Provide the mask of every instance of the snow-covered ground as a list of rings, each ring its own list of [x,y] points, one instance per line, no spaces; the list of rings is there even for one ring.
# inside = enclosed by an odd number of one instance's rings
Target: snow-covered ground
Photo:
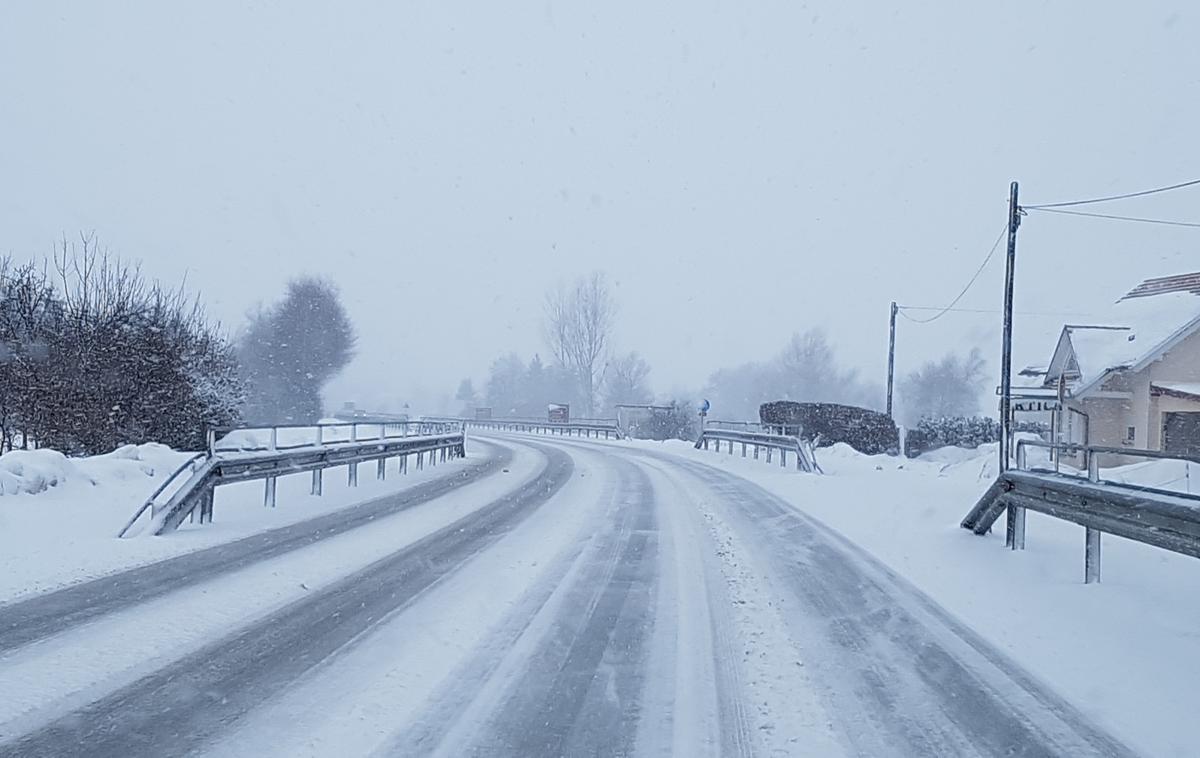
[[[374,463],[360,465],[358,488],[349,487],[344,467],[326,471],[322,497],[310,496],[310,474],[302,473],[277,479],[277,508],[263,508],[263,482],[244,482],[217,488],[212,525],[186,523],[168,539],[145,536],[118,540],[114,536],[152,492],[192,455],[155,444],[122,447],[110,454],[83,458],[68,458],[53,450],[16,451],[0,456],[0,571],[0,602],[58,587],[303,520],[344,507],[400,491],[439,476],[451,476],[462,464],[456,461],[399,476],[393,460],[386,481],[376,480]],[[468,459],[481,453],[468,449]]]
[[[252,623],[365,567],[466,516],[493,497],[515,488],[538,473],[541,462],[535,453],[519,448],[502,479],[471,484],[439,498],[435,503],[397,513],[372,524],[251,565],[232,575],[208,580],[198,576],[189,591],[169,594],[107,615],[93,622],[27,645],[10,655],[0,655],[0,691],[11,695],[0,699],[0,738],[35,727],[73,707],[82,706],[110,690],[127,685],[248,623]],[[133,542],[197,544],[195,540],[152,538]],[[241,525],[264,524],[263,520],[244,519]],[[223,536],[242,535],[243,529],[231,529]],[[387,487],[378,487],[374,494],[385,494]],[[342,504],[356,501],[348,493]],[[288,516],[293,521],[303,517],[298,513]],[[47,669],[54,670],[54,677],[44,676]],[[135,638],[137,645],[125,644]]]
[[[975,537],[957,523],[994,476],[995,450],[939,450],[913,462],[836,448],[819,451],[825,477],[676,443],[610,442],[502,435],[467,447],[473,456],[510,452],[484,476],[343,532],[264,555],[257,537],[252,561],[218,565],[239,543],[188,557],[214,561],[213,572],[153,593],[124,574],[73,590],[0,606],[0,692],[16,693],[0,700],[0,755],[58,754],[85,746],[90,756],[476,754],[799,755],[1128,755],[1104,730],[1145,755],[1193,755],[1190,690],[1200,671],[1194,652],[1200,616],[1189,598],[1200,579],[1200,562],[1106,537],[1104,583],[1082,585],[1082,529],[1030,514],[1027,551],[1006,551],[1001,536]],[[104,461],[73,462],[41,493],[0,496],[0,509],[26,533],[50,535],[31,548],[3,529],[0,548],[17,550],[31,566],[3,555],[4,585],[61,583],[228,540],[421,480],[393,475],[382,487],[364,472],[357,492],[330,473],[325,500],[308,496],[306,474],[280,480],[280,507],[263,510],[261,484],[250,483],[217,500],[215,526],[190,526],[167,538],[114,539],[110,534],[132,509],[101,504],[99,494],[135,488],[143,498],[180,455],[152,447]],[[1107,473],[1150,485],[1176,473],[1158,465]],[[97,586],[122,601],[81,620],[75,606],[95,607]],[[56,525],[77,514],[69,542],[54,538]],[[423,478],[466,471],[457,464],[424,471]],[[31,618],[37,634],[12,634]]]
[[[635,442],[626,444],[698,461],[744,476],[830,526],[878,558],[1114,732],[1154,756],[1186,756],[1200,754],[1200,747],[1190,726],[1196,704],[1195,683],[1200,680],[1200,606],[1195,599],[1200,583],[1200,560],[1106,535],[1103,544],[1103,579],[1098,585],[1083,585],[1083,528],[1035,513],[1027,514],[1027,550],[1014,553],[1004,547],[1003,528],[980,538],[959,527],[959,522],[994,478],[996,469],[995,445],[976,450],[942,449],[913,460],[859,454],[844,445],[817,451],[825,476],[806,475],[725,452],[700,451],[683,442]],[[1128,466],[1103,472],[1106,479],[1185,490],[1200,470],[1174,460]]]

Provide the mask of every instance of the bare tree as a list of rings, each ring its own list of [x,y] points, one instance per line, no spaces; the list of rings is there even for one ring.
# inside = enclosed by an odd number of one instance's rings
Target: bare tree
[[[947,417],[971,416],[979,411],[982,384],[985,378],[985,362],[978,348],[974,348],[964,357],[950,351],[938,361],[930,361],[904,379],[900,386],[901,409],[906,422],[910,425],[916,425],[921,419],[937,419]]]
[[[652,394],[647,384],[650,371],[650,366],[635,350],[610,360],[605,380],[605,398],[607,406],[611,409],[618,404],[648,404],[652,399]]]
[[[598,271],[579,279],[569,288],[561,287],[547,295],[545,310],[545,325],[546,339],[557,362],[574,374],[584,416],[590,416],[595,413],[598,391],[603,379],[607,349],[613,326],[616,307],[603,274]]]

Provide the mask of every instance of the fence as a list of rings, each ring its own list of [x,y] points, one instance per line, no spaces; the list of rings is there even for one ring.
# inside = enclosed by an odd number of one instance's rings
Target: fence
[[[819,465],[816,460],[813,443],[795,436],[725,429],[714,429],[706,427],[694,445],[698,449],[709,449],[710,445],[715,445],[716,452],[720,453],[722,441],[727,444],[729,454],[734,455],[734,445],[740,445],[742,458],[748,457],[748,451],[752,450],[754,460],[760,459],[760,450],[765,451],[766,463],[772,462],[772,452],[778,450],[781,467],[787,467],[787,458],[789,451],[794,455],[797,469],[811,473],[822,473]]]
[[[1072,444],[1057,444],[1027,439],[1018,441],[1016,450],[1017,468],[1001,474],[962,521],[961,526],[981,535],[987,533],[1001,513],[1007,511],[1006,543],[1011,549],[1021,550],[1025,548],[1026,510],[1032,510],[1085,527],[1085,583],[1099,582],[1101,573],[1101,534],[1107,533],[1190,556],[1200,557],[1200,496],[1104,479],[1099,466],[1100,455],[1118,455],[1151,459],[1200,462],[1200,458],[1170,454],[1159,451]],[[1029,468],[1029,447],[1048,449],[1053,455],[1082,454],[1087,466],[1086,474]]]
[[[215,487],[225,484],[253,480],[264,480],[264,506],[276,507],[276,477],[289,474],[312,472],[311,494],[322,495],[324,469],[346,465],[349,486],[357,486],[359,463],[377,461],[377,478],[385,479],[388,459],[398,458],[400,473],[407,473],[410,456],[415,456],[416,468],[423,469],[427,456],[430,464],[465,455],[465,436],[461,422],[419,422],[355,423],[308,426],[291,425],[251,428],[212,428],[207,435],[207,452],[196,455],[179,468],[143,503],[118,534],[123,538],[148,510],[153,534],[160,535],[177,528],[186,519],[198,515],[201,523],[212,521]],[[179,485],[160,503],[171,484]]]

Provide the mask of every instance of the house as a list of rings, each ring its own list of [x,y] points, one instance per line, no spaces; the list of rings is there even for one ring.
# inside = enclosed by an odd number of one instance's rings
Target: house
[[[1054,434],[1061,441],[1112,447],[1142,448],[1191,455],[1200,454],[1200,272],[1146,280],[1116,302],[1109,313],[1089,322],[1064,324],[1047,362],[1025,367],[1014,380],[1015,407],[1020,410],[1051,411]],[[1128,461],[1119,457],[1106,459],[1104,466]]]

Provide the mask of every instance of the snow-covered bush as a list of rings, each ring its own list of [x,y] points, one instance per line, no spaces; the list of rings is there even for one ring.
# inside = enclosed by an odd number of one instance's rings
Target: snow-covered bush
[[[981,416],[952,416],[948,417],[922,419],[916,427],[907,431],[905,439],[905,452],[908,457],[915,457],[927,451],[949,446],[971,449],[999,441],[1001,431],[998,419]],[[1047,431],[1044,424],[1036,422],[1018,422],[1014,428],[1014,432],[1040,434]]]
[[[197,449],[203,444],[204,425],[235,423],[244,392],[231,345],[219,329],[207,320],[198,302],[181,289],[171,290],[145,279],[138,269],[98,249],[92,237],[84,237],[79,247],[64,243],[50,262],[16,267],[0,259],[0,451],[11,449],[18,437],[70,454],[99,454],[123,444],[159,441],[178,448]]]

